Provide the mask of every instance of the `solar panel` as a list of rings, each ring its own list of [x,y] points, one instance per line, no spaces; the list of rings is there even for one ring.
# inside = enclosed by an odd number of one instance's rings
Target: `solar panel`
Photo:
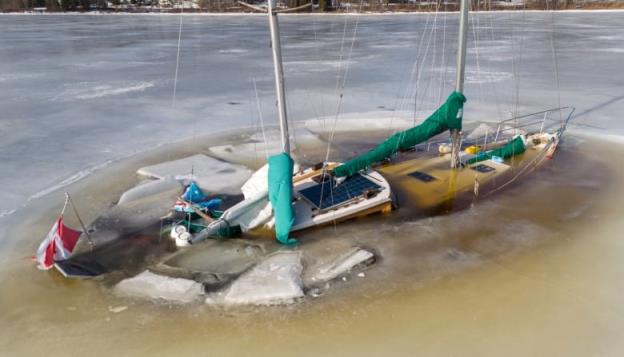
[[[427,183],[437,179],[436,178],[426,173],[418,171],[414,171],[416,172],[409,173],[408,175],[420,180],[426,183]]]
[[[479,165],[472,167],[472,169],[481,173],[487,173],[493,171],[495,171],[495,168],[489,166],[484,164],[479,164]]]
[[[299,191],[304,198],[317,208],[322,210],[336,206],[361,196],[368,190],[378,190],[382,187],[367,178],[361,175],[354,175],[346,179],[336,186],[335,179],[328,180],[323,184],[318,184]]]

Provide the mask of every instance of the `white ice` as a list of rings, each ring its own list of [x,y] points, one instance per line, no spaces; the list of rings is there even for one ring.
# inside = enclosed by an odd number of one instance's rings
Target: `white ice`
[[[224,162],[207,156],[202,154],[198,154],[186,158],[165,162],[158,164],[141,168],[136,173],[148,177],[160,179],[169,178],[173,177],[178,180],[188,182],[193,179],[206,193],[219,193],[235,195],[241,193],[240,188],[245,181],[251,176],[252,171],[243,166]]]
[[[123,280],[114,287],[114,292],[121,296],[147,299],[162,300],[174,303],[188,303],[193,301],[203,294],[203,288],[201,284],[189,279],[175,278],[159,275],[146,270],[138,275],[134,277]]]
[[[374,261],[375,257],[373,253],[361,248],[356,247],[344,253],[323,262],[319,265],[311,268],[311,271],[307,280],[311,281],[312,284],[323,283],[334,279],[345,274],[352,272],[352,270],[358,267],[362,267],[368,265]]]
[[[181,195],[183,186],[179,181],[171,177],[145,182],[124,192],[120,197],[118,204],[123,205],[153,195],[159,194],[171,190],[179,190]]]
[[[271,255],[233,282],[231,286],[222,291],[209,295],[206,299],[206,303],[216,305],[266,305],[287,304],[295,302],[304,297],[301,274],[303,269],[300,251],[292,252],[279,252]]]

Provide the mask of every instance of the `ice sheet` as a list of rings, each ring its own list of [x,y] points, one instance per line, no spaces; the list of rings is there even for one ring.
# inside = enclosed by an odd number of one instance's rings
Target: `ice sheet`
[[[175,278],[159,275],[146,270],[138,275],[134,277],[123,280],[117,284],[114,288],[115,293],[121,296],[147,299],[160,300],[176,303],[189,303],[197,299],[203,292],[202,285],[192,280],[179,278]]]
[[[252,171],[243,166],[224,162],[207,156],[202,154],[198,154],[189,157],[145,167],[139,169],[137,173],[144,176],[160,179],[173,178],[187,183],[193,180],[207,193],[218,193],[234,195],[242,193],[240,188],[251,175]]]
[[[233,282],[231,286],[224,291],[209,295],[206,299],[206,303],[216,305],[271,305],[292,303],[304,297],[301,275],[303,269],[300,252],[279,252],[271,255]]]
[[[110,160],[118,159],[160,144],[240,126],[260,126],[259,103],[265,125],[277,124],[270,52],[265,36],[266,23],[261,16],[185,16],[176,100],[172,104],[173,78],[176,59],[178,20],[175,16],[15,16],[4,16],[0,22],[2,57],[0,64],[0,101],[3,109],[0,118],[0,212],[12,212],[36,193],[59,189],[59,184]],[[615,135],[624,133],[619,113],[623,112],[624,96],[620,95],[621,82],[620,69],[623,60],[621,12],[560,12],[552,18],[550,13],[499,13],[474,13],[478,49],[471,34],[467,70],[470,77],[465,89],[468,98],[465,120],[505,119],[515,112],[524,113],[562,105],[577,106],[574,122],[607,129]],[[360,17],[355,46],[349,55],[344,49],[343,29],[352,34],[355,22],[336,16],[286,16],[283,22],[285,70],[290,120],[333,118],[365,118],[376,119],[382,115],[405,119],[400,113],[423,113],[433,110],[453,86],[454,31],[447,31],[446,46],[433,40],[427,57],[415,51],[428,23],[426,14],[396,16],[370,15]],[[437,18],[451,28],[457,24],[455,14],[439,14]],[[551,44],[555,46],[558,61],[559,85],[555,80]],[[421,64],[420,79],[409,77],[415,61]],[[343,91],[336,90],[337,78],[341,84],[348,63],[348,73]],[[250,77],[256,79],[259,97],[257,102]],[[260,159],[265,155],[261,141],[257,148]],[[391,23],[392,37],[384,30]],[[519,52],[520,39],[525,44]],[[316,35],[322,33],[322,42]]]

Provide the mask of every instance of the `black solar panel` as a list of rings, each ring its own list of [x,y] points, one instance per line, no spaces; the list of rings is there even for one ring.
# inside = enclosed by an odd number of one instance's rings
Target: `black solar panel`
[[[484,164],[479,164],[479,165],[472,167],[472,169],[481,173],[487,173],[493,171],[495,171],[495,168],[489,166]]]
[[[316,207],[320,209],[324,209],[341,204],[352,199],[363,195],[366,190],[378,190],[382,187],[364,176],[358,174],[347,178],[336,187],[334,178],[327,181],[323,184],[318,184],[299,191],[302,196]]]
[[[437,179],[436,178],[426,173],[418,171],[414,171],[416,172],[409,173],[408,175],[418,179],[426,183],[427,183]]]

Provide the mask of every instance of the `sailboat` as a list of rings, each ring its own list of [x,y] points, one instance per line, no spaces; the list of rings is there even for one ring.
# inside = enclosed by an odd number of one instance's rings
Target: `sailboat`
[[[361,170],[349,177],[337,178],[330,172],[341,164],[332,162],[325,163],[294,173],[294,162],[290,155],[290,142],[283,75],[281,45],[279,32],[278,13],[285,11],[276,9],[276,0],[269,0],[267,6],[273,59],[281,142],[281,153],[269,157],[267,165],[254,174],[250,180],[242,187],[245,199],[224,212],[220,218],[210,223],[206,229],[187,240],[175,242],[182,247],[203,240],[209,237],[229,235],[232,227],[240,227],[243,232],[265,225],[273,227],[278,241],[284,244],[296,243],[295,239],[290,238],[290,232],[297,231],[374,213],[391,211],[393,206],[391,187],[387,180],[379,173],[369,168]],[[251,6],[254,10],[263,11],[263,9]]]
[[[406,196],[423,212],[443,208],[465,196],[487,195],[506,186],[541,165],[545,158],[552,158],[571,115],[560,121],[560,126],[550,132],[544,130],[548,113],[564,108],[546,111],[539,131],[529,132],[516,130],[513,136],[504,135],[500,122],[493,140],[487,145],[480,146],[462,138],[463,105],[467,100],[463,93],[465,72],[467,21],[469,13],[468,0],[461,0],[455,89],[441,106],[420,125],[394,134],[373,149],[344,163],[326,162],[294,174],[290,149],[279,31],[275,1],[268,1],[268,10],[281,138],[281,153],[268,158],[268,165],[257,171],[242,189],[245,199],[224,212],[220,218],[210,223],[207,228],[180,246],[198,242],[209,237],[228,235],[232,227],[240,227],[243,232],[264,226],[272,227],[279,242],[289,244],[297,242],[289,236],[292,232],[380,212],[390,212],[395,206],[393,189]],[[439,154],[432,158],[400,153],[449,132],[450,147],[441,145]],[[489,138],[487,131],[484,140]]]

